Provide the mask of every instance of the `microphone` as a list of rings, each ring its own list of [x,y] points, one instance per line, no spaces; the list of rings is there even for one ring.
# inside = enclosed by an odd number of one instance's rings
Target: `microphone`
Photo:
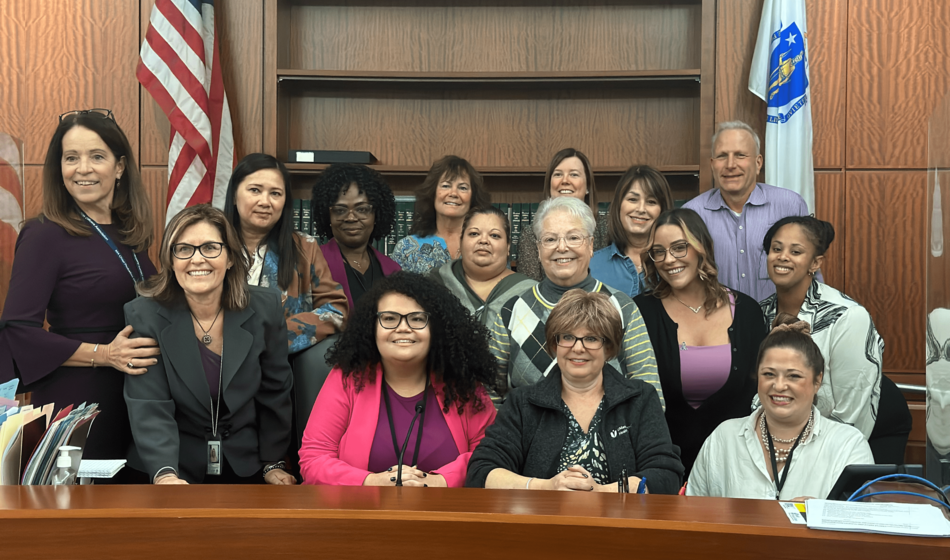
[[[402,481],[402,471],[404,456],[412,431],[414,425],[416,421],[425,410],[426,392],[425,390],[424,392],[422,400],[416,404],[415,409],[416,413],[412,419],[399,455],[397,463],[397,472],[395,486],[403,486]],[[417,441],[417,449],[420,442]]]

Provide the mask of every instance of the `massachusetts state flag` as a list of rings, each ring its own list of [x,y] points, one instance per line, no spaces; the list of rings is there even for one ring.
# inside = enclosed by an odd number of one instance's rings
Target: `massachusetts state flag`
[[[812,152],[813,135],[810,99],[805,0],[765,0],[749,80],[749,90],[767,103],[767,117],[765,149],[765,179],[766,183],[795,191],[803,197],[810,211],[814,213],[814,172]]]
[[[222,209],[234,161],[232,123],[222,77],[217,36],[215,32],[214,6],[212,0],[155,0],[145,38],[140,51],[140,61],[136,73],[138,80],[154,98],[170,121],[171,135],[168,166],[169,176],[166,222],[184,207],[209,202]]]

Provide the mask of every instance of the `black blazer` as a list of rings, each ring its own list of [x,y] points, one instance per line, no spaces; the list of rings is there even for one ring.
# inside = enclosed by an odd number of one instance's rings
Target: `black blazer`
[[[173,467],[189,484],[204,481],[207,465],[207,442],[212,436],[211,393],[203,368],[189,309],[184,305],[168,309],[151,298],[141,297],[125,304],[126,321],[135,329],[135,336],[155,338],[162,352],[158,363],[139,376],[126,375],[124,389],[134,441],[129,457],[130,466],[145,471],[152,478],[162,467]],[[221,404],[218,432],[224,457],[237,475],[252,476],[264,465],[282,460],[290,445],[292,408],[291,399],[292,375],[288,360],[287,332],[278,292],[250,285],[249,305],[244,310],[223,312],[224,334]]]
[[[735,310],[732,325],[727,329],[732,349],[732,362],[729,376],[724,386],[711,396],[697,409],[689,405],[683,394],[678,343],[678,326],[668,315],[660,300],[649,293],[639,295],[634,298],[649,334],[654,351],[666,405],[665,415],[673,444],[681,447],[681,456],[687,477],[703,443],[720,423],[728,419],[745,417],[750,414],[752,401],[757,389],[754,370],[759,346],[767,333],[764,316],[759,305],[750,296],[732,290],[735,297]]]

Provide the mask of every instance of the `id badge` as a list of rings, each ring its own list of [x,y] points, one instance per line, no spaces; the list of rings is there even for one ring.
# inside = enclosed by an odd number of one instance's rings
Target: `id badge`
[[[221,475],[222,472],[221,467],[221,456],[220,441],[215,440],[207,441],[208,449],[208,453],[207,470],[206,474],[211,475]]]

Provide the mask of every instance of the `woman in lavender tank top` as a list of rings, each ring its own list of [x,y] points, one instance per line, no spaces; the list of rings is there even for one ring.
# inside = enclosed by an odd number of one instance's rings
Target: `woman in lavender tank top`
[[[649,256],[643,263],[648,291],[634,299],[640,309],[654,348],[662,387],[667,399],[666,417],[673,443],[680,446],[687,475],[704,441],[722,421],[747,416],[755,393],[754,362],[758,346],[767,334],[764,317],[758,304],[751,297],[719,284],[712,239],[704,223],[697,213],[688,209],[673,209],[660,215],[652,229]]]
[[[299,457],[304,484],[392,486],[400,482],[406,486],[463,486],[469,458],[496,414],[484,385],[493,388],[497,366],[488,348],[488,332],[446,288],[418,274],[400,271],[374,284],[358,304],[340,340],[330,353],[330,363],[336,363],[316,400],[304,434]]]

